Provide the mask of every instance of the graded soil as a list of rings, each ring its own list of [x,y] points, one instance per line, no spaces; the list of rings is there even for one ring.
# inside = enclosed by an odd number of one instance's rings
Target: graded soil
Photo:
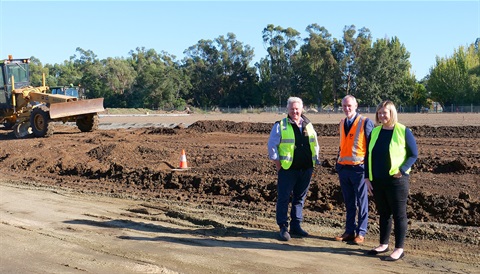
[[[400,114],[399,121],[412,129],[419,149],[419,158],[412,169],[408,211],[409,223],[404,258],[394,263],[383,260],[388,253],[382,256],[367,256],[366,252],[378,244],[378,218],[373,200],[370,201],[369,231],[364,244],[358,245],[334,241],[333,237],[343,232],[345,214],[342,195],[334,166],[338,145],[338,123],[343,116],[339,114],[321,114],[307,113],[319,135],[321,165],[315,168],[304,211],[304,228],[312,235],[285,242],[277,241],[278,228],[275,223],[276,175],[273,163],[268,159],[266,145],[273,124],[286,114],[202,114],[166,113],[138,115],[101,115],[99,131],[82,133],[74,125],[57,123],[52,137],[16,139],[11,131],[0,129],[0,273],[419,273],[480,273],[480,114]],[[186,154],[188,168],[179,169],[182,149]]]

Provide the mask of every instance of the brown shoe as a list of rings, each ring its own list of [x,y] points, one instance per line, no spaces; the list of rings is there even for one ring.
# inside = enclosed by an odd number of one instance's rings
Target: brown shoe
[[[344,234],[340,236],[336,236],[335,239],[337,241],[353,241],[355,239],[355,235],[344,233]]]
[[[365,239],[364,236],[359,235],[353,239],[353,241],[355,244],[359,244],[363,243]]]

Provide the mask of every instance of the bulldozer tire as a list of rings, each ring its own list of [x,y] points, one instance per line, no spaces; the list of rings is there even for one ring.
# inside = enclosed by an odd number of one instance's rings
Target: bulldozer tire
[[[76,119],[76,124],[79,130],[83,132],[90,132],[94,131],[98,129],[99,119],[98,115],[95,113],[93,114],[85,115]]]
[[[30,118],[30,122],[33,134],[36,137],[48,137],[52,135],[54,130],[53,125],[50,121],[48,109],[45,105],[41,107],[35,108],[31,113]]]
[[[33,132],[32,131],[29,121],[25,121],[14,125],[13,127],[13,131],[15,135],[15,137],[19,139],[29,137],[31,137]]]

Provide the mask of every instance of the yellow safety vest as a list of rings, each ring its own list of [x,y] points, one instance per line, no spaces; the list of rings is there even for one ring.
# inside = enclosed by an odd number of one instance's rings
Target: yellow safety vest
[[[281,140],[279,146],[279,157],[281,165],[283,169],[289,169],[293,162],[293,159],[295,147],[295,136],[294,131],[292,125],[288,122],[288,118],[283,118],[280,122]],[[306,126],[306,130],[309,137],[309,141],[310,147],[312,154],[312,158],[313,166],[315,166],[317,157],[315,148],[316,144],[315,132],[312,124],[308,123]]]
[[[398,173],[401,166],[405,160],[407,151],[406,150],[406,143],[405,139],[406,133],[406,127],[400,123],[396,123],[394,127],[393,132],[392,138],[389,145],[389,151],[391,163],[391,167],[388,173],[392,176]],[[379,134],[381,130],[382,126],[377,126],[372,130],[370,143],[369,144],[369,155],[368,159],[369,169],[369,178],[372,182],[373,179],[372,168],[372,151],[378,138]],[[409,174],[411,167],[404,173]]]

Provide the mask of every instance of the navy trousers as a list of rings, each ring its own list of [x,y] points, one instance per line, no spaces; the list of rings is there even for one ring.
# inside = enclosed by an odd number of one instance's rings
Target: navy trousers
[[[303,220],[303,208],[310,183],[311,177],[313,172],[313,168],[307,168],[309,169],[293,170],[287,170],[281,169],[278,173],[278,177],[277,192],[278,194],[276,208],[276,219],[277,223],[280,227],[284,226],[288,226],[288,209],[291,199],[291,210],[290,215],[291,223],[291,227],[298,227]]]
[[[365,183],[364,176],[364,170],[363,166],[349,166],[345,165],[338,171],[341,188],[346,208],[346,222],[345,233],[352,235],[356,234],[358,235],[365,236],[368,224],[368,189]]]
[[[409,175],[403,175],[402,177],[397,179],[392,177],[392,178],[384,180],[374,180],[372,183],[374,197],[378,213],[380,217],[379,223],[380,227],[380,244],[388,244],[392,226],[392,215],[393,217],[394,225],[395,247],[398,248],[403,248],[406,236],[408,223],[408,219],[406,211],[407,207],[407,202],[409,190]]]

